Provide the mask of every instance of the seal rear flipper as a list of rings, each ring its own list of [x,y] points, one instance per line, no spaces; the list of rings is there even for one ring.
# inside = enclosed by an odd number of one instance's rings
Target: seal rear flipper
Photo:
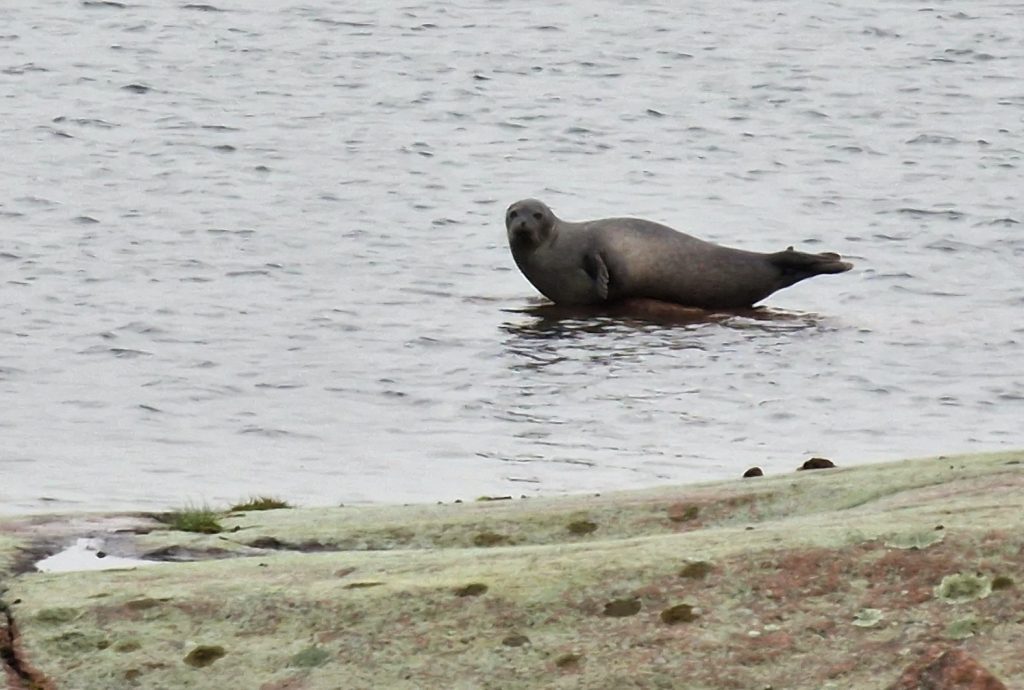
[[[794,282],[819,274],[835,274],[845,272],[852,268],[852,264],[843,260],[839,254],[831,252],[825,252],[814,254],[797,251],[790,247],[785,250],[768,255],[768,260],[774,265],[783,271],[785,275],[795,277]]]
[[[583,262],[583,269],[593,282],[595,291],[602,301],[607,300],[609,292],[609,282],[610,278],[607,266],[600,254],[595,252],[584,255]]]

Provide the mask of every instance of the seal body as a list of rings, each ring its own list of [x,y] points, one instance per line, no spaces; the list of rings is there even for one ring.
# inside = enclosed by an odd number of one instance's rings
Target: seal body
[[[514,202],[506,211],[506,228],[513,257],[520,270],[541,293],[557,304],[599,304],[637,298],[653,299],[707,309],[748,308],[776,291],[815,275],[846,272],[853,266],[831,252],[815,254],[794,251],[792,247],[776,253],[762,253],[736,249],[707,242],[654,222],[633,218],[612,218],[580,222],[567,222],[557,218],[547,205],[533,198]]]

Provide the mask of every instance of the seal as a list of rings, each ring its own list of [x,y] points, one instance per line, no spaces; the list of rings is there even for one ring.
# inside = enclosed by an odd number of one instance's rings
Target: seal
[[[831,251],[813,254],[796,251],[791,247],[775,253],[763,253],[731,248],[704,241],[655,222],[634,218],[611,218],[572,223],[559,219],[546,204],[533,198],[516,201],[506,211],[505,222],[512,255],[521,272],[545,296],[559,305],[587,305],[613,303],[631,299],[651,299],[705,309],[732,309],[749,307],[779,290],[816,275],[843,273],[853,266]]]

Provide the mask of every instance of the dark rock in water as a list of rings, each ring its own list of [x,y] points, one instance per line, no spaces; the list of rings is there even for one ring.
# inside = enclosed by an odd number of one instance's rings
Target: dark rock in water
[[[764,475],[763,470],[759,467],[754,466],[750,468],[743,473],[743,478],[759,477]]]
[[[938,645],[929,649],[916,661],[907,668],[897,682],[890,686],[887,690],[916,690],[924,688],[931,690],[1006,690],[1007,686],[965,652],[959,649],[944,649]]]
[[[805,470],[822,469],[833,468],[837,466],[830,460],[826,458],[815,457],[804,462],[802,466],[797,469],[797,471]]]

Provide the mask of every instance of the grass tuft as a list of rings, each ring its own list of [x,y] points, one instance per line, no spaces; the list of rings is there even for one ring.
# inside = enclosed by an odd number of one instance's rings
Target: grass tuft
[[[172,529],[182,531],[209,534],[215,534],[223,531],[223,527],[219,524],[220,513],[204,505],[200,507],[189,507],[163,515],[160,519]]]
[[[231,507],[231,512],[246,511],[256,511],[282,509],[293,508],[287,501],[268,496],[254,496],[249,498],[246,502],[236,504]]]

